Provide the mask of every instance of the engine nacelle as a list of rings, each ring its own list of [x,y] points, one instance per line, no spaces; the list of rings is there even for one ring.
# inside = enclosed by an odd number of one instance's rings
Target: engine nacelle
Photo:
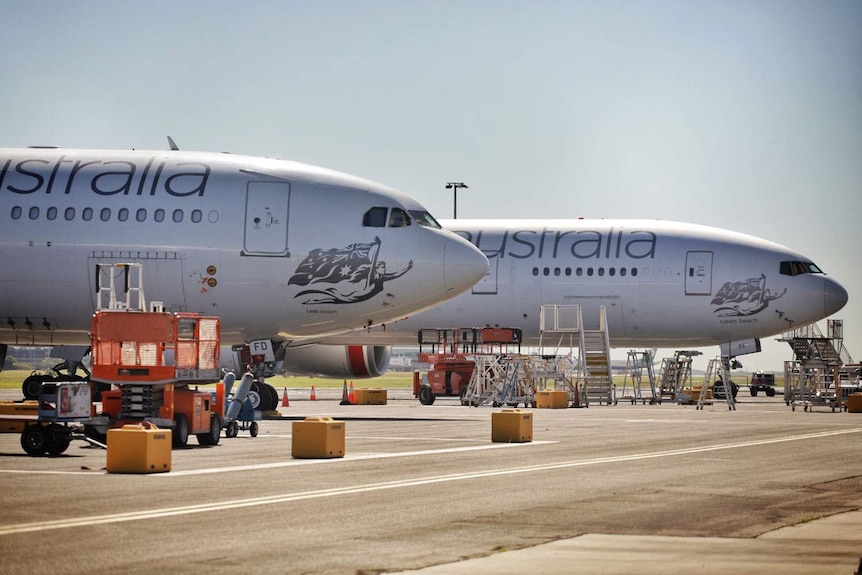
[[[384,374],[388,368],[391,356],[391,348],[387,346],[369,346],[353,345],[347,346],[318,344],[300,347],[284,349],[284,356],[283,367],[286,373],[294,375],[325,377],[347,377],[358,379],[378,377]]]

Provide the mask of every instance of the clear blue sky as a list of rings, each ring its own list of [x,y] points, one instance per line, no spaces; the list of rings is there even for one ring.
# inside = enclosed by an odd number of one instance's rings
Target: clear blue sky
[[[377,180],[413,195],[440,217],[452,217],[452,196],[444,188],[446,181],[463,181],[471,187],[458,195],[460,217],[647,217],[702,223],[755,234],[801,251],[847,287],[851,301],[841,313],[851,354],[862,357],[862,2],[854,1],[577,2],[433,1],[224,2],[32,1],[4,1],[0,52],[0,147],[40,145],[110,148],[165,148],[168,133],[184,148],[275,156],[326,166]],[[749,360],[749,366],[775,369],[790,355],[788,346],[767,340],[763,357]]]

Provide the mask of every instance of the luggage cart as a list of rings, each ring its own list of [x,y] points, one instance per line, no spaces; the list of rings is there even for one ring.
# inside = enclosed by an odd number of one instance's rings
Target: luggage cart
[[[21,446],[27,454],[32,456],[59,455],[66,451],[73,439],[78,438],[90,441],[83,433],[83,427],[71,424],[83,424],[91,419],[91,383],[84,381],[59,381],[43,384],[40,389],[37,420],[26,423],[21,435]]]

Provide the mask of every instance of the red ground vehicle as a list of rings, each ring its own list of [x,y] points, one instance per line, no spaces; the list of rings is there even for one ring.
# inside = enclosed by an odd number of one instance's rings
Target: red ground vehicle
[[[172,427],[174,446],[185,446],[190,434],[196,435],[201,445],[214,445],[218,443],[224,415],[224,398],[214,398],[212,393],[193,390],[189,386],[196,383],[212,383],[218,381],[220,338],[220,324],[218,318],[189,313],[146,312],[123,310],[101,310],[93,316],[91,380],[98,383],[111,384],[117,388],[102,393],[101,421],[90,425],[102,434],[109,427],[120,427],[126,423],[149,421],[160,427]]]
[[[516,346],[519,352],[522,333],[518,328],[457,328],[455,329],[424,329],[419,331],[419,363],[433,364],[423,381],[418,372],[414,373],[414,395],[424,405],[432,405],[438,396],[453,396],[463,398],[475,368],[475,364],[471,356],[482,354],[507,353],[510,346]]]

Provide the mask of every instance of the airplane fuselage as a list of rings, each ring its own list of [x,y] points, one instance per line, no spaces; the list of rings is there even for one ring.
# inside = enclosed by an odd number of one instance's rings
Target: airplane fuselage
[[[705,226],[654,220],[451,220],[440,222],[478,247],[489,257],[490,272],[468,292],[431,310],[368,332],[329,339],[345,343],[352,337],[366,343],[415,344],[418,329],[441,327],[517,327],[523,330],[525,343],[536,346],[539,341],[539,313],[542,305],[581,305],[586,329],[598,328],[600,306],[605,306],[612,345],[623,347],[674,347],[703,346],[769,336],[822,319],[839,310],[847,301],[847,291],[812,264],[810,259],[783,246],[745,234]]]
[[[484,257],[460,237],[418,222],[432,220],[417,202],[384,186],[338,172],[287,161],[222,154],[170,151],[111,151],[26,148],[0,150],[0,343],[45,345],[89,342],[90,319],[96,305],[96,264],[128,262],[143,264],[146,299],[162,301],[168,311],[192,311],[221,317],[225,344],[260,338],[292,340],[356,329],[385,322],[444,301],[471,286],[488,268]]]

